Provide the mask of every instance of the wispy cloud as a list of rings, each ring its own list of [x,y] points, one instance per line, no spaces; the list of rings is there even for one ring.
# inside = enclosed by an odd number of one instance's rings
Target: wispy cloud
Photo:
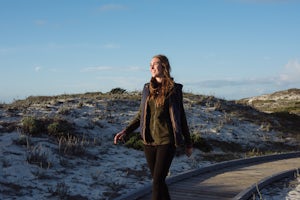
[[[95,67],[87,67],[81,70],[83,72],[89,72],[104,71],[113,70],[113,67],[107,66],[97,66]]]
[[[49,72],[53,73],[57,73],[59,70],[55,68],[49,68],[42,66],[36,66],[33,68],[36,73],[40,72],[44,72],[48,73]]]
[[[42,68],[40,66],[36,66],[34,69],[35,72],[39,72]]]
[[[55,73],[59,71],[59,70],[55,68],[51,68],[50,70],[49,68],[49,72]]]
[[[146,69],[141,67],[136,66],[132,66],[132,67],[125,68],[129,70],[127,71],[143,71]]]
[[[3,55],[11,51],[13,49],[9,48],[0,48],[0,55],[3,54]]]
[[[122,47],[120,45],[112,43],[108,43],[104,45],[103,44],[103,48],[108,49],[119,49]]]
[[[280,75],[280,81],[285,82],[296,82],[300,83],[300,64],[298,60],[299,59],[292,59],[284,66],[284,70],[283,71]]]
[[[101,12],[115,11],[119,11],[128,10],[128,7],[124,5],[120,4],[106,4],[101,6],[97,9]]]
[[[262,85],[266,85],[273,84],[276,82],[276,78],[272,77],[268,78],[260,78],[242,79],[221,79],[207,80],[192,82],[186,82],[188,86],[189,85],[196,85],[200,87],[211,88],[217,88],[232,87],[236,86],[255,85],[255,84]]]
[[[34,25],[35,24],[39,26],[43,26],[47,24],[47,21],[46,20],[38,19],[34,21]]]
[[[145,69],[141,67],[136,66],[124,67],[120,67],[104,66],[97,66],[95,67],[87,67],[82,69],[81,72],[89,72],[106,71],[144,71]]]
[[[285,86],[287,87],[291,85],[299,85],[300,87],[300,63],[298,59],[292,59],[283,67],[282,72],[277,75],[266,77],[241,78],[239,79],[216,79],[196,81],[189,81],[185,82],[187,85],[203,87],[203,88],[218,89],[228,87],[252,86],[270,87],[276,86]]]

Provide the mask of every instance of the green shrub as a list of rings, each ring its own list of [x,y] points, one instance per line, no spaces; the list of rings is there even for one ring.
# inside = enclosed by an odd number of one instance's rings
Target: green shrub
[[[25,134],[26,133],[33,135],[36,135],[42,133],[44,131],[42,122],[40,122],[42,121],[31,116],[26,116],[28,117],[24,117],[21,122],[22,122],[22,130]]]
[[[111,90],[110,93],[111,94],[122,94],[126,92],[126,90],[121,88],[115,88]]]
[[[50,135],[59,135],[62,131],[61,132],[62,126],[57,122],[55,122],[49,125],[48,126],[47,128],[49,136]]]
[[[63,119],[57,118],[59,119],[54,119],[52,123],[50,123],[47,127],[48,134],[53,136],[57,136],[66,135],[70,133],[74,130],[73,126],[67,121]]]
[[[139,132],[135,132],[129,135],[131,136],[128,139],[126,136],[125,141],[126,141],[125,144],[126,147],[131,148],[138,150],[143,150],[143,142],[140,136],[140,133]]]
[[[204,152],[208,152],[212,151],[212,146],[204,139],[199,135],[201,134],[193,134],[192,133],[191,138],[193,142],[193,147],[196,148],[197,148]]]
[[[22,118],[22,132],[25,133],[32,135],[37,135],[43,133],[47,133],[52,136],[59,136],[63,135],[72,134],[74,130],[73,124],[69,123],[67,120],[59,118],[50,119],[46,118],[42,118],[40,119],[30,116]]]

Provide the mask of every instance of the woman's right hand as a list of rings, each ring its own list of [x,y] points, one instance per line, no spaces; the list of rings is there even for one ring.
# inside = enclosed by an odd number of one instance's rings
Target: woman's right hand
[[[114,144],[117,144],[120,139],[121,141],[126,134],[124,129],[123,131],[122,129],[122,131],[116,134],[114,138]]]

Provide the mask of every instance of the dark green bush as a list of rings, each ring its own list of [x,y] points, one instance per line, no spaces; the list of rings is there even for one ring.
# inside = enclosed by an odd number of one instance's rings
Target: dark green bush
[[[204,152],[208,152],[212,151],[212,146],[204,139],[199,135],[201,134],[193,134],[192,133],[191,138],[193,142],[193,147],[196,148],[197,148]]]
[[[126,90],[121,88],[115,88],[111,90],[110,93],[111,94],[122,94],[126,92]]]
[[[135,132],[131,134],[130,135],[130,136],[125,138],[125,146],[129,148],[132,148],[138,150],[143,150],[143,142],[140,136],[140,133],[139,132]]]
[[[48,125],[47,130],[49,135],[56,136],[66,135],[70,133],[74,130],[73,126],[68,121],[61,119],[54,119],[54,121],[50,124]]]
[[[32,136],[44,133],[47,133],[52,136],[58,136],[71,134],[75,131],[74,130],[73,124],[68,122],[67,120],[59,118],[47,119],[49,118],[42,118],[38,119],[38,118],[31,116],[27,116],[29,117],[24,117],[22,120],[22,132],[28,134],[32,135]]]
[[[22,119],[22,130],[25,134],[26,133],[33,135],[36,135],[42,133],[44,131],[43,127],[43,123],[38,119],[31,116],[27,116]]]
[[[61,124],[57,122],[56,122],[49,124],[47,128],[49,136],[50,135],[58,135],[63,134],[63,128]]]

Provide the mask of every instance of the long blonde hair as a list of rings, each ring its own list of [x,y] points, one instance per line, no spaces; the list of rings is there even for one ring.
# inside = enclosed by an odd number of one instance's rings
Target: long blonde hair
[[[160,84],[157,83],[155,79],[156,78],[151,78],[150,85],[150,98],[156,99],[155,100],[155,104],[158,108],[158,106],[162,106],[164,104],[165,100],[173,91],[173,90],[175,83],[173,79],[170,74],[171,70],[171,67],[168,58],[164,55],[159,54],[154,56],[153,57],[153,58],[157,58],[159,59],[162,66],[163,72],[162,83]]]

